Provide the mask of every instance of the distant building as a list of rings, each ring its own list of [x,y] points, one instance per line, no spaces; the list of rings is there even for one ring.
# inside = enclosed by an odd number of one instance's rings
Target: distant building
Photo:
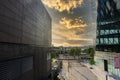
[[[51,19],[48,13],[42,3],[41,0],[0,0],[0,80],[48,80],[48,78],[50,75],[50,56],[51,38]]]
[[[104,68],[105,70],[108,65],[108,72],[111,73],[117,77],[120,77],[120,70],[114,68],[114,58],[115,56],[119,56],[120,58],[120,4],[119,6],[120,2],[119,0],[98,0],[98,7],[97,12],[98,10],[97,19],[97,32],[96,47],[96,64],[97,64],[103,68]],[[107,64],[106,63],[107,60]]]
[[[80,49],[80,50],[84,48],[88,48],[86,47],[55,47],[53,48],[55,52],[56,51],[57,51],[61,53],[61,54],[65,54],[70,53],[68,52],[72,49]]]

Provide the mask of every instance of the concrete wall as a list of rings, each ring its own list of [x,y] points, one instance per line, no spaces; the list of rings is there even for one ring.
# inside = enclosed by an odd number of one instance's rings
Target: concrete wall
[[[43,46],[49,46],[51,41],[51,21],[50,17],[46,11],[43,5],[40,0],[0,0],[0,39],[1,37],[0,42],[5,42],[18,43],[31,44],[35,44]]]
[[[26,79],[33,80],[47,80],[47,75],[48,77],[50,71],[48,70],[47,69],[47,54],[49,53],[51,44],[51,19],[48,13],[40,0],[0,0],[0,63],[6,63],[5,66],[7,63],[5,62],[9,61],[12,61],[16,60],[25,58],[29,57],[33,57],[33,69],[27,72],[15,79],[13,80],[28,80]],[[2,64],[0,64],[0,69],[2,69]],[[11,62],[11,66],[12,64],[12,62]],[[1,78],[2,76],[2,75],[0,76]],[[30,76],[29,77],[25,77],[28,76]],[[33,78],[30,78],[32,77],[33,75]],[[9,79],[12,80],[14,79]]]
[[[110,52],[96,51],[95,58],[96,65],[102,70],[104,71],[104,60],[107,60],[108,62],[107,66],[108,64],[108,70],[109,74],[113,74],[111,75],[116,79],[118,76],[120,79],[120,70],[119,69],[115,69],[114,62],[114,57],[116,57],[116,56],[120,57],[119,53],[120,55],[120,53]]]

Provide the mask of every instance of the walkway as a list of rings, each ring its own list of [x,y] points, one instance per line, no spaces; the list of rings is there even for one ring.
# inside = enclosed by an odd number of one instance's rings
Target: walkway
[[[81,63],[86,66],[87,66],[89,70],[93,72],[98,78],[98,80],[106,80],[106,75],[107,73],[99,68],[98,66],[94,65],[92,65],[92,66],[88,63]],[[108,76],[108,80],[117,80],[113,78],[109,76]],[[94,68],[92,69],[90,69],[90,67]],[[118,78],[118,80],[119,80],[119,79]]]
[[[81,64],[75,60],[63,60],[63,68],[61,72],[61,74],[64,78],[66,80],[98,80],[96,76],[85,66]]]

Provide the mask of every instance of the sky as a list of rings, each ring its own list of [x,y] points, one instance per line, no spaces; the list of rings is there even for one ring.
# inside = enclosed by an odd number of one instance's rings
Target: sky
[[[42,0],[52,19],[52,44],[55,46],[63,46],[68,47],[73,46],[71,47],[78,46],[86,46],[93,45],[95,44],[96,30],[96,17],[97,13],[96,8],[97,3],[96,1],[98,0]]]

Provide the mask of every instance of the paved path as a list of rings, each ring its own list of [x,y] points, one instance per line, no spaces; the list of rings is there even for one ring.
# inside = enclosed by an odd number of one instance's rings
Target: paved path
[[[66,80],[98,80],[96,76],[85,66],[79,63],[75,60],[63,60],[63,68],[61,72],[61,74],[65,79]]]
[[[98,80],[106,80],[106,75],[107,73],[102,69],[98,66],[94,65],[92,65],[93,69],[89,69],[98,77]],[[114,79],[112,76],[108,76],[108,80],[120,80],[120,79]],[[81,63],[87,66],[89,68],[91,65],[88,63]],[[109,73],[109,75],[110,75],[110,74]]]

